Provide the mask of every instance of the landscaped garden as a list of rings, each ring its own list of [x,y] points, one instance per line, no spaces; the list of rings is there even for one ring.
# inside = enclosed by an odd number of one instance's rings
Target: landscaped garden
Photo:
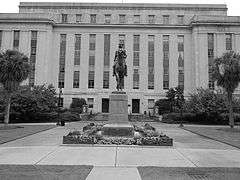
[[[133,125],[133,132],[126,132],[127,131],[129,130],[125,129],[121,130],[124,131],[122,134],[128,134],[126,135],[119,135],[119,131],[118,133],[111,133],[111,136],[107,135],[105,135],[104,130],[104,124],[98,124],[90,123],[90,124],[84,127],[82,131],[73,131],[71,132],[67,135],[63,137],[63,144],[106,144],[127,145],[138,145],[159,146],[172,146],[173,144],[173,140],[164,134],[160,132],[156,131],[156,129],[152,126],[147,123],[143,126],[141,126]]]

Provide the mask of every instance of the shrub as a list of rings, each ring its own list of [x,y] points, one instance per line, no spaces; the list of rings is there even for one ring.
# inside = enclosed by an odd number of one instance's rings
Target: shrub
[[[79,114],[68,111],[65,112],[60,114],[60,120],[59,121],[71,122],[72,121],[79,121],[80,119],[80,118]]]
[[[200,114],[207,114],[207,116],[211,114],[222,113],[227,111],[227,109],[225,103],[226,98],[225,98],[224,94],[217,94],[212,91],[208,89],[204,89],[200,88],[202,89],[198,89],[196,93],[191,94],[190,97],[186,103],[185,110],[188,112]]]
[[[86,100],[82,98],[74,98],[70,106],[70,110],[73,112],[80,113],[82,113],[83,109],[83,105],[86,105]]]
[[[160,99],[155,102],[155,106],[158,106],[159,114],[169,113],[171,111],[171,107],[170,103],[168,99]]]

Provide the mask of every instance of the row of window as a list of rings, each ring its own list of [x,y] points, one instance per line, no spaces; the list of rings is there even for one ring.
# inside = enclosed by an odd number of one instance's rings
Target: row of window
[[[125,24],[128,22],[126,16],[126,14],[119,14],[118,16],[119,24]],[[154,15],[148,15],[147,18],[147,22],[145,23],[154,24],[156,23],[156,16]],[[110,14],[105,14],[104,17],[104,23],[107,24],[111,24],[112,22],[112,15]],[[97,14],[90,14],[90,18],[89,22],[93,24],[99,23],[97,21]],[[170,16],[168,15],[163,15],[162,18],[162,24],[170,24]],[[85,22],[82,14],[76,14],[75,20],[76,18],[76,23],[80,23]],[[138,15],[133,15],[133,23],[138,24],[142,23],[140,17],[142,16]],[[181,25],[184,24],[184,15],[177,15],[177,23]],[[62,14],[62,23],[68,23],[68,14]]]
[[[213,73],[214,54],[214,34],[212,33],[208,33],[208,70],[209,80],[208,84],[209,88],[210,89],[214,90],[215,86],[214,84]],[[226,51],[231,51],[232,49],[232,34],[228,34],[230,33],[226,34],[225,35],[225,43]]]

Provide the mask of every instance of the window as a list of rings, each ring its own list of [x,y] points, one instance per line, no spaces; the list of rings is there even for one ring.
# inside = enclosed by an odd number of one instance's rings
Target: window
[[[105,24],[110,24],[111,22],[111,14],[106,14],[105,17]]]
[[[88,88],[94,88],[94,78],[95,72],[93,71],[89,71],[88,78]]]
[[[90,17],[90,23],[94,23],[95,25],[96,21],[96,14],[91,14]]]
[[[75,46],[74,61],[74,65],[80,65],[80,57],[81,43],[81,34],[75,34]]]
[[[133,76],[133,89],[139,89],[139,74],[138,69],[134,69]]]
[[[169,35],[163,35],[163,89],[169,89]]]
[[[110,65],[110,34],[104,34],[104,67],[109,67]]]
[[[94,100],[94,98],[87,98],[87,103],[89,108],[93,108]]]
[[[89,66],[95,66],[95,55],[89,55]]]
[[[169,15],[163,15],[163,24],[169,24],[170,23],[169,20]]]
[[[155,104],[154,101],[156,100],[152,99],[148,99],[148,109],[153,109]]]
[[[178,85],[180,88],[184,89],[184,36],[182,35],[178,35],[178,73],[179,71],[178,76]]]
[[[58,85],[58,88],[64,88],[64,84],[65,68],[65,62],[66,46],[66,34],[60,34],[60,50],[59,55],[60,53],[59,58],[59,72],[58,83],[59,81]]]
[[[30,86],[34,86],[35,76],[35,69],[36,57],[37,41],[37,31],[31,31],[31,45],[30,50],[31,48],[30,55],[30,69],[29,80],[29,84]]]
[[[15,30],[14,33],[13,47],[13,49],[18,50],[19,46],[20,32],[19,30]]]
[[[134,22],[135,24],[139,24],[140,22],[140,15],[134,15]]]
[[[179,15],[177,16],[178,24],[182,25],[183,23],[184,25],[184,16],[183,15]]]
[[[108,89],[109,87],[109,71],[104,71],[103,76],[103,87],[104,89]]]
[[[148,89],[154,89],[154,37],[155,39],[154,35],[148,35]]]
[[[2,40],[2,31],[0,29],[0,48],[1,50]]]
[[[125,35],[124,34],[120,34],[119,37],[119,44],[122,44],[124,49],[125,47]]]
[[[134,38],[133,43],[133,66],[139,66],[139,60],[140,46],[140,35],[134,35],[133,40]]]
[[[209,83],[208,81],[209,89],[212,89],[213,91],[214,87],[214,82],[212,74],[213,70],[212,71],[213,66],[214,52],[214,34],[212,33],[208,33],[208,68],[209,74],[208,72],[209,78]]]
[[[148,23],[153,24],[155,24],[155,15],[148,15]]]
[[[74,71],[73,80],[73,88],[79,88],[79,78],[80,72],[78,71]]]
[[[232,34],[226,34],[226,50],[232,50]]]
[[[89,41],[89,50],[95,50],[96,42],[96,34],[90,34]]]
[[[68,18],[67,14],[62,14],[62,23],[67,23],[67,19],[68,21],[67,16]]]
[[[76,23],[81,23],[82,21],[82,14],[76,14]]]
[[[120,14],[119,17],[119,23],[121,24],[125,24],[126,22],[126,15],[122,14]]]

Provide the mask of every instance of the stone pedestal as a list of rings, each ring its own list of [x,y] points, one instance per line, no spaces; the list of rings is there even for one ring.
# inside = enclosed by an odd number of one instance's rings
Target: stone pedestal
[[[112,92],[112,93],[109,97],[109,123],[124,123],[128,122],[128,98],[125,92]]]
[[[112,93],[109,98],[109,120],[107,125],[106,123],[103,127],[102,131],[103,135],[110,136],[133,136],[134,134],[134,130],[133,126],[129,123],[128,118],[128,98],[125,92],[112,92]]]

